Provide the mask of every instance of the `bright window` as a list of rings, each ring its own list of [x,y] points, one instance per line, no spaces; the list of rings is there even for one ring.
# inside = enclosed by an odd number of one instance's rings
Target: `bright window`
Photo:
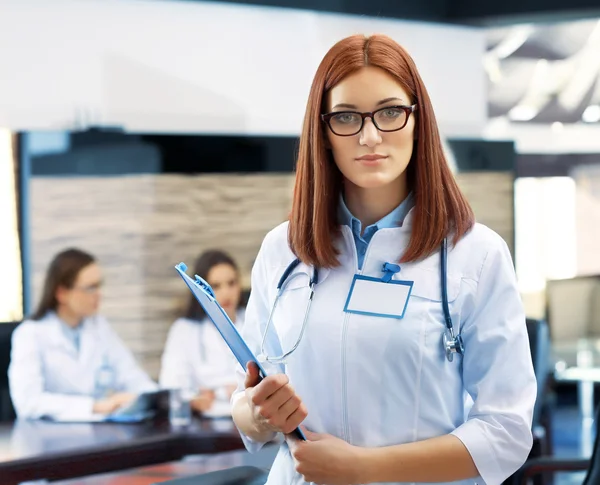
[[[10,132],[0,129],[0,322],[20,321],[23,317],[22,275],[17,215],[17,199],[15,175],[15,162],[12,143],[12,136]]]
[[[524,293],[531,293],[543,291],[547,280],[576,277],[577,271],[576,190],[575,181],[569,177],[548,177],[546,178],[518,178],[515,184],[516,267],[520,290]]]

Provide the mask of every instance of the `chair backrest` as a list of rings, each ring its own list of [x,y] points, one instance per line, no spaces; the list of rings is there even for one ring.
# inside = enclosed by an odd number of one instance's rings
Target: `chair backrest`
[[[550,369],[550,354],[551,350],[548,324],[543,320],[531,319],[527,318],[526,322],[532,360],[535,374],[537,381],[537,395],[533,419],[533,426],[539,424],[541,409],[543,405],[543,400]]]
[[[599,276],[591,293],[590,310],[590,334],[596,337],[600,337],[600,278]]]
[[[11,344],[12,333],[16,327],[18,323],[0,323],[0,422],[13,420],[16,417],[14,411],[10,397],[8,381],[8,367],[10,362]]]
[[[551,280],[547,282],[546,291],[547,313],[547,319],[550,329],[551,338],[553,342],[573,342],[581,338],[590,336],[592,329],[592,297],[600,277],[589,276],[591,277],[579,277],[561,280]]]
[[[590,465],[582,485],[596,485],[600,484],[600,407],[596,408],[595,421],[595,439],[593,451],[590,461]]]

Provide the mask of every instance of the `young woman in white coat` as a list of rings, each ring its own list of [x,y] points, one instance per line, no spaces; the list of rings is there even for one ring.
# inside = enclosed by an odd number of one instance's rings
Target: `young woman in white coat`
[[[473,212],[459,189],[445,159],[430,98],[411,57],[400,45],[383,35],[349,37],[334,45],[322,61],[312,84],[300,142],[291,219],[266,235],[254,266],[243,335],[269,375],[259,383],[255,365],[239,375],[239,387],[232,399],[233,417],[249,451],[255,451],[280,432],[287,435],[269,474],[268,484],[346,484],[431,482],[498,485],[524,463],[532,445],[531,422],[536,390],[523,310],[507,245],[495,232],[475,222]],[[302,424],[307,440],[299,440],[289,433]],[[280,281],[288,268],[287,286]],[[456,99],[456,109],[469,100]]]
[[[79,249],[68,249],[57,255],[50,264],[43,288],[41,301],[33,316],[19,325],[13,333],[10,365],[8,372],[11,398],[19,418],[42,418],[86,420],[97,414],[108,414],[131,401],[137,393],[154,390],[158,387],[136,363],[133,356],[104,318],[98,315],[102,277],[101,269],[93,256]]]
[[[175,321],[170,329],[162,359],[161,371],[159,381],[163,388],[181,388],[193,392],[195,397],[191,401],[192,409],[200,414],[212,411],[227,414],[231,411],[228,404],[236,385],[236,360],[214,325],[207,317],[203,309],[191,294],[185,316]],[[244,317],[244,310],[242,305],[240,276],[238,266],[231,256],[220,250],[208,250],[200,255],[196,262],[194,273],[200,276],[210,284],[218,301],[238,329],[242,328]]]

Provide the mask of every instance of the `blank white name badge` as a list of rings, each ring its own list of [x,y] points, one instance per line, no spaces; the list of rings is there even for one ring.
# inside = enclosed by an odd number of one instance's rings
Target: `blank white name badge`
[[[389,282],[385,282],[378,278],[359,275],[355,275],[353,282],[351,286],[344,310],[345,312],[365,315],[403,319],[407,307],[413,285],[413,281],[390,280]]]

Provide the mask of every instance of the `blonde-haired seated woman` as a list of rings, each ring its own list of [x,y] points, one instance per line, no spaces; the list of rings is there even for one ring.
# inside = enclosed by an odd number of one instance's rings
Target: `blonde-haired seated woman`
[[[162,388],[177,388],[192,391],[195,397],[191,401],[192,409],[200,414],[214,412],[219,408],[219,414],[230,413],[229,399],[236,387],[236,361],[227,345],[196,299],[190,294],[188,307],[184,316],[176,320],[170,329],[162,359],[162,366],[159,381]],[[237,264],[230,255],[218,250],[208,250],[199,256],[193,272],[200,276],[210,284],[218,301],[234,324],[241,330],[244,318],[244,310],[242,306],[240,277]]]
[[[19,418],[51,418],[61,420],[86,420],[97,414],[109,414],[132,401],[137,393],[156,390],[157,386],[137,364],[132,354],[98,311],[101,299],[102,272],[94,256],[78,249],[68,249],[58,254],[51,263],[47,272],[42,297],[37,310],[31,318],[21,323],[13,333],[11,359],[8,372],[11,398]]]

